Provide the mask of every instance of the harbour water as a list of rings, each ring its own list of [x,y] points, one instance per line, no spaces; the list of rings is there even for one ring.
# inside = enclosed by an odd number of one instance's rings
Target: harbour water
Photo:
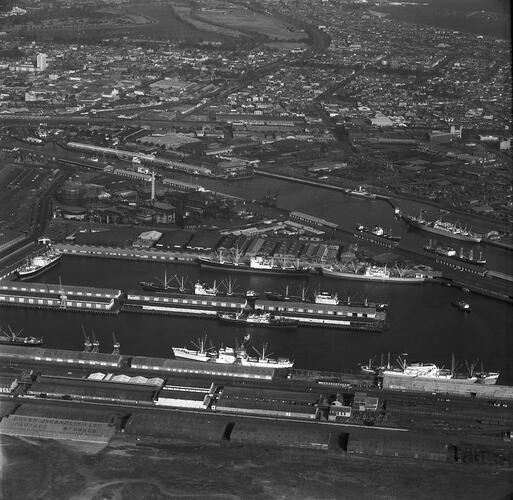
[[[371,355],[378,361],[382,353],[391,352],[392,358],[406,352],[410,361],[429,361],[449,367],[452,352],[465,370],[465,359],[470,363],[478,358],[486,370],[502,372],[498,383],[513,384],[513,313],[512,306],[495,300],[435,284],[411,285],[364,283],[311,276],[306,282],[302,279],[233,273],[230,278],[236,279],[240,290],[253,289],[260,292],[283,290],[288,283],[290,294],[296,294],[303,284],[312,292],[317,289],[337,291],[342,298],[349,296],[355,301],[388,302],[388,329],[382,334],[302,327],[289,331],[226,325],[214,320],[145,315],[125,312],[115,316],[97,315],[83,313],[2,308],[0,324],[9,324],[16,329],[23,329],[25,335],[43,336],[47,347],[82,349],[82,325],[90,335],[93,330],[102,343],[102,352],[111,349],[111,333],[115,332],[124,353],[132,354],[171,357],[171,346],[190,346],[190,341],[207,334],[214,344],[234,345],[235,339],[249,332],[256,347],[267,341],[274,355],[292,358],[298,368],[334,371],[358,368],[358,363],[366,363]],[[240,195],[249,199],[261,199],[270,189],[279,191],[278,205],[283,208],[297,209],[335,222],[352,231],[356,222],[380,225],[403,237],[401,246],[417,249],[424,245],[429,236],[410,229],[402,222],[395,219],[392,208],[384,202],[354,199],[339,193],[288,182],[257,178],[242,185],[209,180],[208,188]],[[87,285],[128,290],[139,290],[139,281],[163,278],[165,269],[169,275],[187,276],[190,285],[199,279],[210,284],[228,279],[230,275],[203,269],[196,265],[165,265],[157,263],[65,256],[60,263],[36,280],[71,285]],[[511,252],[486,246],[483,250],[489,260],[487,267],[513,274]],[[471,314],[461,312],[450,303],[457,298],[471,303]],[[420,205],[411,203],[407,208],[418,212]],[[466,244],[465,249],[481,247]]]
[[[225,325],[215,320],[210,320],[121,313],[116,316],[6,308],[2,308],[2,323],[17,329],[23,328],[26,335],[43,335],[47,347],[82,349],[82,324],[90,335],[93,330],[102,343],[102,350],[111,349],[111,332],[115,332],[124,353],[171,357],[171,345],[181,346],[206,333],[214,344],[233,345],[234,340],[249,332],[255,346],[267,342],[275,355],[295,358],[297,368],[328,370],[356,369],[359,362],[366,362],[371,355],[379,361],[380,353],[390,352],[394,355],[406,353],[411,361],[432,361],[449,367],[452,352],[461,363],[479,358],[484,364],[485,369],[501,372],[501,383],[513,383],[513,370],[511,354],[513,350],[511,305],[437,285],[393,285],[332,280],[315,277],[309,279],[308,288],[313,291],[318,285],[323,289],[338,290],[343,298],[349,293],[354,300],[365,298],[374,301],[389,302],[388,329],[382,334],[302,327],[288,331]],[[43,276],[48,283],[85,284],[109,288],[137,289],[140,280],[163,275],[164,265],[152,263],[69,257],[64,257],[59,265]],[[288,284],[292,294],[303,283],[299,280],[286,280],[274,276],[235,276],[241,289],[278,290]],[[219,282],[227,277],[216,272],[201,270],[197,265],[168,265],[167,273],[187,276],[192,283],[200,278],[210,284],[215,278]],[[472,304],[472,313],[463,313],[451,305],[451,300],[463,297]]]

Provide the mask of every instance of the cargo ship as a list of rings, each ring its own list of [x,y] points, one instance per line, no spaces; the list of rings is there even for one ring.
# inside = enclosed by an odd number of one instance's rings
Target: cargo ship
[[[420,213],[418,217],[410,215],[404,214],[402,216],[407,223],[413,227],[450,238],[466,241],[479,243],[485,235],[473,232],[456,224],[438,219],[434,221],[429,221],[423,218],[422,213]]]
[[[221,252],[216,259],[199,258],[198,261],[201,267],[209,269],[260,274],[284,275],[289,276],[307,276],[310,272],[310,268],[299,265],[298,261],[294,262],[289,259],[276,259],[272,257],[268,258],[260,256],[250,257],[249,261],[243,261],[237,253],[233,259],[225,259]]]
[[[265,296],[269,300],[280,302],[298,302],[328,305],[334,305],[332,306],[342,305],[360,307],[369,307],[381,311],[385,310],[387,307],[387,303],[371,303],[366,299],[362,302],[352,302],[349,296],[344,301],[340,300],[337,293],[333,294],[327,291],[317,291],[311,298],[306,295],[306,288],[301,288],[301,296],[288,295],[288,284],[284,294],[275,292],[265,292]]]
[[[9,326],[9,331],[5,331],[4,329],[0,328],[0,344],[6,344],[22,346],[41,346],[43,343],[43,337],[32,337],[34,336],[24,337],[20,336],[21,331],[19,332],[14,332]]]
[[[271,358],[271,354],[267,354],[267,343],[263,344],[261,352],[253,347],[259,357],[251,357],[248,353],[244,342],[234,348],[230,347],[226,347],[205,349],[206,337],[198,340],[198,343],[192,343],[197,350],[188,349],[184,347],[172,347],[173,353],[177,359],[186,359],[192,361],[226,364],[235,364],[247,367],[260,368],[292,368],[295,363],[287,358]]]
[[[437,246],[430,239],[429,244],[423,247],[425,251],[446,257],[452,258],[466,263],[477,265],[485,265],[487,260],[483,257],[481,252],[479,253],[479,257],[475,258],[472,248],[466,256],[462,247],[458,253],[453,247]]]
[[[206,346],[207,337],[205,336],[202,338],[197,339],[197,342],[191,342],[196,349],[188,349],[184,347],[172,347],[173,355],[178,359],[185,359],[193,361],[197,361],[206,362],[211,361],[216,356],[217,352],[212,346],[208,348]]]
[[[174,275],[168,280],[167,271],[165,271],[163,280],[156,278],[157,282],[151,282],[143,281],[139,282],[140,286],[147,291],[168,293],[177,292],[180,290],[178,286],[172,286],[171,284],[172,280],[176,278]]]
[[[306,287],[302,287],[300,291],[301,295],[291,295],[289,292],[289,285],[286,285],[284,293],[277,292],[271,291],[265,291],[264,293],[267,299],[269,300],[283,302],[312,302],[312,300],[307,296],[307,292]]]
[[[448,381],[466,384],[472,384],[476,383],[489,385],[496,384],[500,373],[492,372],[485,372],[483,368],[480,372],[475,372],[474,368],[476,361],[469,366],[467,362],[468,376],[457,372],[456,362],[453,354],[451,368],[439,368],[435,363],[409,363],[400,356],[397,359],[397,367],[390,367],[390,360],[386,366],[382,366],[375,369],[374,373],[379,376],[386,376],[403,378]],[[362,369],[370,368],[370,361],[368,366],[362,367]]]
[[[254,313],[237,312],[233,313],[218,313],[217,316],[221,321],[234,324],[239,324],[247,326],[278,328],[296,328],[299,324],[298,320],[282,317],[278,317],[274,316],[269,313]]]
[[[335,278],[349,279],[392,283],[415,284],[422,284],[425,280],[433,278],[436,274],[425,267],[413,269],[388,268],[387,266],[382,266],[370,265],[363,263],[359,263],[349,267],[335,264],[321,266],[320,271],[323,276]]]
[[[382,238],[388,240],[392,242],[399,242],[401,239],[401,237],[392,235],[391,229],[388,233],[380,226],[375,226],[371,230],[369,227],[359,223],[357,223],[356,228],[359,232],[363,233],[367,233],[372,235],[378,238]]]
[[[38,276],[49,269],[56,265],[62,257],[61,253],[55,250],[48,250],[48,251],[40,255],[33,256],[24,264],[16,269],[18,276],[20,280],[28,280]]]

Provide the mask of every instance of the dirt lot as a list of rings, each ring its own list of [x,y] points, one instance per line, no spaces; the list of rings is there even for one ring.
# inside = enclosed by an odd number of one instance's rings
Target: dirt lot
[[[506,499],[513,490],[512,471],[488,468],[386,459],[374,460],[298,451],[261,448],[187,445],[183,443],[163,448],[112,446],[95,455],[87,454],[54,441],[21,440],[3,436],[1,440],[0,475],[1,480],[0,495],[5,500],[46,499],[50,500],[151,499],[159,500],[183,498],[208,499],[364,499]]]

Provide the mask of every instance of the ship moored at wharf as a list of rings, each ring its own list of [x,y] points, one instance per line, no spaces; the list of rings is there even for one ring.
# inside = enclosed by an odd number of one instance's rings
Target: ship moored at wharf
[[[178,294],[153,294],[149,292],[128,291],[122,309],[123,311],[216,318],[220,314],[234,314],[242,311],[244,315],[263,315],[267,314],[281,317],[300,326],[313,326],[354,330],[380,332],[385,328],[386,314],[384,304],[378,304],[370,303],[353,305],[336,303],[308,303],[300,302],[267,300],[251,297],[205,296]],[[272,326],[261,321],[258,326]],[[257,325],[257,320],[255,319],[253,327]]]
[[[461,247],[458,253],[453,247],[447,246],[441,246],[434,244],[432,240],[429,240],[429,242],[424,248],[425,251],[436,254],[441,256],[446,257],[464,262],[469,264],[480,265],[486,265],[486,260],[480,251],[477,258],[474,256],[474,252],[471,248],[466,255]]]
[[[219,320],[228,323],[256,327],[279,328],[296,328],[299,324],[298,320],[288,318],[281,316],[276,316],[270,313],[247,313],[243,311],[238,312],[228,313],[218,313],[217,316]]]
[[[347,296],[345,300],[341,300],[338,295],[338,293],[333,294],[328,291],[324,291],[318,290],[311,298],[307,293],[306,288],[301,288],[301,295],[293,295],[289,294],[289,286],[287,285],[284,293],[268,291],[264,292],[267,299],[280,302],[296,302],[331,305],[340,305],[344,304],[348,306],[352,305],[356,307],[374,308],[378,311],[385,311],[389,304],[384,303],[370,303],[366,297],[363,302],[352,301],[351,297]]]
[[[185,316],[201,318],[216,318],[218,313],[236,313],[242,310],[246,313],[260,314],[267,313],[297,321],[300,326],[313,326],[376,332],[380,332],[385,328],[386,312],[382,304],[339,304],[286,302],[258,299],[256,292],[230,296],[202,295],[179,293],[160,293],[97,288],[36,283],[29,284],[7,281],[0,281],[0,306],[13,306],[30,308],[115,314],[122,312],[129,312]]]
[[[206,346],[206,336],[192,343],[195,349],[190,349],[183,347],[172,347],[173,355],[178,359],[186,359],[192,361],[226,364],[234,364],[256,368],[292,368],[295,363],[287,358],[280,357],[276,359],[271,357],[273,355],[267,353],[267,343],[263,344],[261,351],[252,346],[253,350],[258,354],[258,357],[250,356],[247,351],[246,345],[249,339],[237,344],[235,348],[231,347],[225,347],[215,348]]]
[[[0,306],[12,306],[39,309],[48,309],[68,311],[76,311],[113,314],[119,312],[118,307],[123,292],[118,289],[111,289],[75,286],[58,284],[14,282],[0,280]]]
[[[387,240],[397,244],[402,238],[399,236],[392,235],[391,229],[388,233],[380,226],[375,226],[371,229],[367,226],[360,223],[356,223],[356,229],[361,233],[365,233],[373,236],[374,238]]]
[[[372,265],[361,262],[357,263],[353,262],[346,265],[334,264],[321,266],[319,269],[323,276],[334,278],[392,283],[413,284],[420,284],[436,277],[441,277],[442,273],[435,271],[428,267],[419,265],[414,268],[408,268],[402,269],[398,267],[392,267]]]
[[[237,254],[232,258],[225,258],[222,253],[215,258],[210,259],[204,258],[199,258],[198,262],[202,268],[239,272],[261,274],[268,274],[282,276],[290,276],[303,277],[311,273],[311,268],[300,265],[298,260],[292,260],[283,258],[273,257],[252,256],[247,260],[241,260]]]
[[[344,387],[382,387],[388,389],[430,394],[434,392],[442,394],[452,394],[472,398],[513,400],[513,387],[495,384],[500,374],[487,372],[473,374],[477,377],[476,383],[461,383],[456,378],[424,377],[410,377],[389,375],[359,374],[349,370],[342,372],[324,372],[291,368],[282,368],[278,365],[270,368],[246,366],[236,363],[227,364],[221,363],[197,362],[183,359],[175,359],[129,355],[122,355],[118,352],[107,353],[86,349],[82,351],[34,347],[29,349],[25,347],[13,345],[4,345],[0,351],[0,360],[13,363],[27,362],[53,366],[70,367],[96,371],[100,369],[138,375],[156,376],[209,377],[244,380],[289,380],[306,381],[324,386],[327,380]]]
[[[459,240],[478,243],[484,238],[484,235],[472,231],[457,224],[439,219],[432,221],[423,218],[422,213],[418,216],[414,216],[406,214],[402,214],[402,218],[411,226],[428,232],[440,235]]]
[[[58,263],[62,256],[61,252],[54,250],[47,250],[45,253],[31,257],[27,262],[16,269],[17,274],[20,280],[27,280],[32,279],[38,276],[53,267]]]
[[[477,361],[470,364],[466,363],[467,370],[467,374],[460,373],[453,354],[451,368],[439,367],[435,364],[430,362],[417,362],[409,363],[403,356],[398,356],[396,365],[392,366],[390,362],[390,353],[386,365],[382,363],[378,366],[372,366],[372,357],[369,361],[368,365],[361,365],[362,372],[369,374],[373,374],[384,379],[406,379],[420,381],[425,380],[439,382],[451,382],[455,384],[478,384],[491,385],[496,384],[500,374],[496,372],[486,372],[481,365],[481,371],[476,371],[475,368]]]
[[[10,345],[27,346],[42,346],[43,342],[43,338],[41,337],[28,336],[28,337],[21,336],[21,332],[17,332],[13,331],[9,325],[7,330],[1,327],[0,328],[0,345],[4,345],[6,344]]]

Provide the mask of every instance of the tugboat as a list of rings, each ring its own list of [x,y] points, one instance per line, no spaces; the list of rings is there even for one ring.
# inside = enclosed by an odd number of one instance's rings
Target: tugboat
[[[236,312],[238,313],[218,313],[217,315],[218,319],[224,322],[249,326],[262,327],[285,328],[296,328],[299,321],[282,317],[275,317],[268,313],[264,313],[260,314],[252,313]]]
[[[460,300],[453,300],[452,303],[452,305],[459,309],[460,311],[467,312],[471,312],[471,308],[470,304],[464,301]]]

